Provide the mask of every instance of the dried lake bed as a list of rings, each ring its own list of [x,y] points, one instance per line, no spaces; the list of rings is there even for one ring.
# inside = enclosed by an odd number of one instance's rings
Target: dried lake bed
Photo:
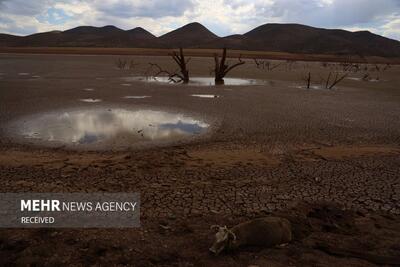
[[[165,68],[176,69],[169,57],[131,57],[137,64],[133,70],[118,70],[114,68],[115,56],[18,55],[2,54],[0,64],[0,155],[1,187],[4,192],[141,192],[141,229],[40,230],[0,230],[0,255],[7,261],[33,264],[44,257],[52,264],[60,264],[58,254],[76,265],[107,265],[139,263],[145,267],[167,259],[172,265],[183,264],[201,266],[245,266],[250,264],[283,266],[295,262],[299,265],[346,266],[375,266],[399,258],[400,222],[400,104],[400,67],[395,66],[382,73],[371,72],[370,76],[385,82],[367,82],[347,78],[333,90],[324,90],[317,78],[313,86],[319,90],[305,90],[302,78],[306,67],[315,77],[326,76],[330,69],[317,62],[296,62],[289,67],[285,62],[273,71],[257,69],[252,60],[230,73],[230,78],[263,81],[255,84],[212,86],[183,85],[175,86],[160,82],[124,81],[126,77],[141,77],[149,62],[156,62]],[[294,225],[295,242],[284,248],[268,250],[245,250],[233,255],[209,256],[208,250],[212,237],[209,227],[213,224],[232,225],[254,217],[264,216],[270,213],[288,217]],[[214,61],[210,58],[193,58],[189,65],[192,77],[207,77]],[[159,143],[159,136],[178,133],[178,142]],[[125,145],[142,139],[155,145],[138,147]],[[97,150],[92,147],[96,142],[107,143],[105,149]],[[51,146],[41,143],[40,139],[57,141],[57,145]],[[71,142],[85,149],[70,148]],[[363,244],[369,248],[366,254]]]

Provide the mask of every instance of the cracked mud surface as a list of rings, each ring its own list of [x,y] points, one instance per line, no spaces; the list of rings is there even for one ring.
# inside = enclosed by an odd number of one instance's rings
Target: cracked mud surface
[[[135,82],[130,87],[121,85],[120,77],[128,75],[112,68],[114,57],[42,56],[23,56],[1,55],[0,71],[6,73],[0,81],[0,134],[0,184],[2,192],[141,192],[141,229],[95,229],[83,230],[61,229],[0,229],[0,259],[6,264],[17,263],[21,265],[38,264],[46,259],[47,264],[163,266],[359,266],[392,265],[400,262],[400,135],[400,114],[399,67],[394,67],[382,77],[389,82],[373,83],[347,81],[335,91],[308,91],[290,87],[290,83],[298,81],[297,71],[261,72],[249,64],[231,74],[275,81],[263,86],[207,88],[151,85]],[[212,135],[194,142],[158,147],[149,147],[119,151],[74,151],[63,147],[51,148],[18,143],[7,133],[7,125],[14,120],[31,114],[50,110],[83,106],[76,100],[89,97],[105,99],[96,107],[137,106],[171,109],[199,115],[216,123]],[[250,218],[265,216],[272,213],[288,218],[294,226],[295,241],[283,248],[266,249],[250,248],[216,257],[207,254],[213,236],[208,226],[215,224],[232,226]],[[206,75],[211,60],[193,59],[193,73]],[[41,78],[32,82],[11,73],[32,72],[33,68]],[[213,94],[218,91],[219,99],[200,99],[189,96],[196,93]],[[136,57],[137,61],[145,66],[147,62],[158,60],[168,66],[169,59]],[[133,100],[121,99],[121,95],[152,95],[152,98]],[[320,65],[315,62],[314,70],[319,70]],[[89,92],[81,89],[95,88]]]

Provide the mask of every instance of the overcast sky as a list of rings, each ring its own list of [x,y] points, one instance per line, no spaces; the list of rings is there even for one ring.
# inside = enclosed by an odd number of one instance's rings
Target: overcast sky
[[[0,0],[0,32],[21,35],[53,30],[63,30],[83,25],[99,26],[114,25],[123,29],[129,29],[140,26],[148,30],[157,36],[194,21],[200,22],[219,36],[224,36],[235,33],[244,33],[262,24],[269,23],[298,23],[327,28],[341,28],[353,31],[360,30],[366,30],[392,38],[400,40],[400,0]]]

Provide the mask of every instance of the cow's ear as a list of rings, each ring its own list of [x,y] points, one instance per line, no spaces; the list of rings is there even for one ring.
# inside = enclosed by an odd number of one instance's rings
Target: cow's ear
[[[218,225],[213,225],[209,228],[212,230],[216,232],[218,232],[220,228],[220,226]]]
[[[236,237],[235,233],[231,232],[233,231],[228,231],[228,239],[233,242],[235,242],[237,237]]]
[[[232,231],[229,231],[228,234],[227,243],[227,247],[228,249],[232,249],[236,247],[236,241],[237,237],[236,236]]]

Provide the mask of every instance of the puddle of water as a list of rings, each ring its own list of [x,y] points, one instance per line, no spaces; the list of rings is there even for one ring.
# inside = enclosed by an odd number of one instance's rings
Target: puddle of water
[[[26,76],[31,74],[29,73],[18,73],[18,75],[22,76]]]
[[[360,81],[363,80],[361,78],[353,77],[348,77],[345,79],[349,80]]]
[[[140,99],[149,98],[152,96],[125,96],[122,98],[129,99]]]
[[[204,98],[217,98],[220,96],[216,95],[200,94],[192,94],[191,96],[195,97]]]
[[[345,79],[357,81],[372,82],[379,82],[384,81],[384,82],[388,80],[369,79],[365,80],[361,79],[363,78],[352,77],[349,77]]]
[[[264,84],[264,82],[259,80],[252,79],[232,78],[225,78],[224,81],[224,85],[242,86],[255,85]],[[168,77],[162,76],[158,77],[128,77],[122,78],[126,81],[138,81],[154,83],[177,84],[183,84],[181,83],[175,83],[170,81]],[[214,77],[191,77],[189,83],[186,85],[197,86],[215,86],[215,82]]]
[[[326,89],[324,86],[316,85],[311,85],[310,88],[306,88],[308,87],[304,85],[305,86],[301,85],[295,85],[297,86],[292,86],[290,87],[299,89],[312,90],[328,90],[330,89]]]
[[[122,86],[131,86],[131,84],[125,83],[123,84],[120,85]]]
[[[80,101],[90,103],[97,103],[103,101],[100,99],[96,99],[89,98],[85,99],[79,99]]]
[[[142,143],[158,141],[175,141],[192,136],[205,133],[210,126],[206,123],[181,114],[158,111],[148,110],[102,109],[90,109],[88,110],[76,110],[61,112],[47,113],[36,115],[29,119],[25,119],[17,122],[18,135],[22,136],[31,140],[37,140],[41,142],[61,143],[67,145],[83,145],[113,147],[122,147],[131,146],[138,143]]]
[[[87,91],[94,91],[94,89],[92,88],[85,88],[82,90]]]

